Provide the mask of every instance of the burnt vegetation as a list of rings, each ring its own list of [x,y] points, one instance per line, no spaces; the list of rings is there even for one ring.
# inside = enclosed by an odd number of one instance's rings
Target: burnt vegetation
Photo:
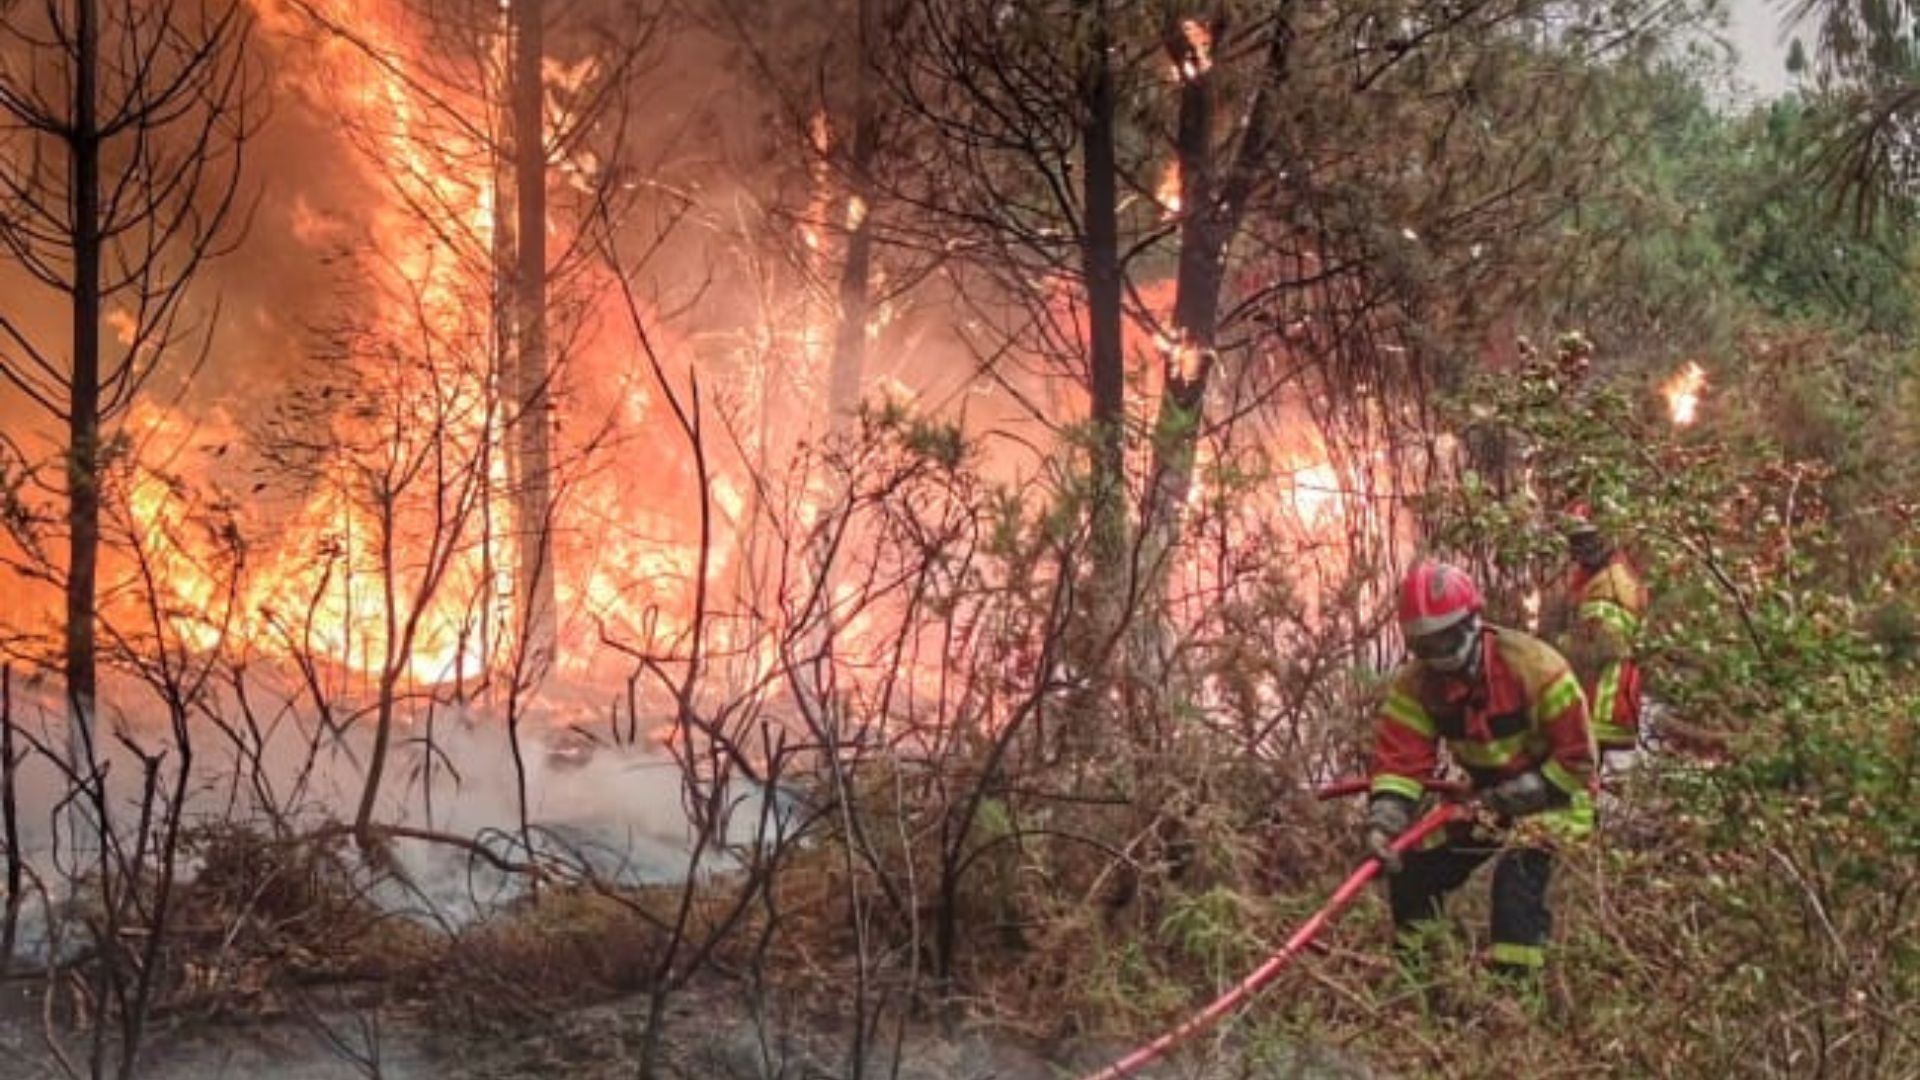
[[[1524,993],[1487,976],[1467,917],[1417,971],[1391,959],[1384,905],[1364,899],[1277,988],[1180,1056],[1203,1074],[1908,1076],[1920,1068],[1920,695],[1911,156],[1911,14],[1904,5],[1808,3],[1795,90],[1741,104],[1707,46],[1713,3],[1161,0],[381,0],[0,0],[0,967],[6,1036],[49,1074],[128,1077],[191,1070],[196,1035],[293,1031],[361,1075],[933,1076],[1085,1071],[1186,1017],[1262,961],[1360,859],[1354,807],[1314,799],[1314,787],[1364,770],[1369,718],[1399,657],[1391,585],[1422,551],[1472,567],[1498,621],[1553,634],[1563,553],[1551,512],[1578,497],[1645,571],[1656,602],[1641,644],[1658,740],[1608,787],[1599,834],[1560,858],[1554,966]]]

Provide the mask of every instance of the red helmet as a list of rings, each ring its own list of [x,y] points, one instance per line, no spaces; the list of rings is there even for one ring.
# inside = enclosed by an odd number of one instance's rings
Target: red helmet
[[[1583,533],[1594,533],[1598,532],[1590,505],[1584,499],[1571,502],[1560,512],[1558,521],[1561,533],[1569,537]]]
[[[1399,596],[1398,618],[1404,635],[1410,640],[1437,633],[1480,613],[1483,603],[1481,594],[1473,580],[1463,571],[1450,565],[1430,560],[1422,560],[1411,569],[1402,583]]]

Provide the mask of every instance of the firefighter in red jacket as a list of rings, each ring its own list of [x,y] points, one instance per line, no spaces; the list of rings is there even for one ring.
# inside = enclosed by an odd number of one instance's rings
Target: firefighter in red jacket
[[[1457,568],[1430,561],[1416,565],[1401,585],[1398,619],[1412,657],[1397,673],[1377,716],[1366,842],[1389,870],[1388,894],[1396,927],[1404,931],[1440,917],[1444,897],[1462,885],[1479,865],[1493,859],[1491,960],[1497,969],[1526,972],[1543,966],[1551,925],[1547,893],[1551,870],[1550,839],[1582,837],[1594,828],[1593,783],[1596,756],[1583,692],[1567,661],[1549,645],[1524,633],[1481,622],[1482,596],[1469,576]],[[1427,778],[1438,776],[1442,743],[1488,809],[1515,828],[1506,844],[1460,831],[1399,859],[1387,845],[1411,824]]]
[[[1561,531],[1568,541],[1570,560],[1567,601],[1572,623],[1561,644],[1588,698],[1596,742],[1603,755],[1611,751],[1632,751],[1636,746],[1641,708],[1641,673],[1634,657],[1635,643],[1648,607],[1649,593],[1634,567],[1594,522],[1588,506],[1576,502],[1561,515]]]

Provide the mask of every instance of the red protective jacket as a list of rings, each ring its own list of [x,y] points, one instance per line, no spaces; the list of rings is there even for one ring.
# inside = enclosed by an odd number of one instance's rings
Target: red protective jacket
[[[1593,727],[1598,745],[1606,749],[1628,749],[1634,747],[1641,708],[1641,673],[1633,655],[1638,635],[1649,604],[1649,592],[1626,556],[1616,553],[1596,572],[1575,565],[1570,574],[1569,589],[1575,620],[1567,654],[1573,661],[1591,707]]]
[[[1549,645],[1520,631],[1490,626],[1483,629],[1481,672],[1472,681],[1432,670],[1416,659],[1405,663],[1397,673],[1377,716],[1371,791],[1417,799],[1423,794],[1422,780],[1438,774],[1442,743],[1451,759],[1468,773],[1478,790],[1536,768],[1565,798],[1565,808],[1551,812],[1575,832],[1590,830],[1596,757],[1585,697],[1567,661]]]

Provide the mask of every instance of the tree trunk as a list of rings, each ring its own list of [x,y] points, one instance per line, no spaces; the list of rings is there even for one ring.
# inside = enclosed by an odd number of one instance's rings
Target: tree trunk
[[[367,772],[354,818],[353,833],[356,844],[362,853],[378,861],[384,861],[386,853],[375,846],[374,838],[374,815],[388,757],[395,714],[395,702],[398,692],[398,677],[390,673],[383,673],[378,686],[374,740],[369,752]]]
[[[1144,529],[1143,560],[1149,576],[1142,607],[1158,614],[1147,629],[1149,640],[1139,659],[1156,680],[1165,645],[1164,595],[1172,554],[1179,541],[1182,511],[1190,495],[1207,388],[1217,357],[1218,320],[1229,248],[1243,221],[1255,185],[1264,171],[1278,131],[1277,105],[1287,82],[1293,36],[1291,21],[1294,0],[1279,0],[1275,7],[1264,77],[1247,111],[1241,143],[1223,182],[1219,176],[1212,138],[1217,91],[1212,70],[1204,55],[1182,55],[1198,48],[1177,25],[1168,29],[1168,41],[1182,75],[1180,114],[1176,138],[1182,185],[1180,206],[1184,209],[1173,321],[1174,346],[1165,358],[1163,391],[1153,431]]]
[[[100,144],[96,112],[99,32],[95,0],[78,0],[73,126],[69,137],[74,274],[71,305],[73,364],[68,410],[69,461],[67,466],[69,555],[66,589],[65,667],[69,712],[69,765],[84,782],[93,778],[96,683],[95,616],[101,497],[100,319],[101,315]],[[78,812],[73,823],[76,839],[98,827]]]
[[[841,436],[850,431],[860,403],[865,367],[867,333],[872,311],[871,277],[875,239],[870,217],[876,189],[871,172],[878,150],[880,124],[876,108],[873,63],[882,33],[880,7],[885,0],[859,0],[854,58],[854,100],[847,116],[849,152],[843,160],[847,181],[845,218],[846,240],[837,288],[837,309],[826,401],[829,433]],[[833,530],[823,530],[811,554],[812,569],[820,581],[821,610],[815,618],[809,650],[829,660],[836,644],[834,601],[837,594]],[[823,186],[833,181],[826,156],[832,144],[824,142],[812,149],[821,155],[819,181]],[[843,489],[836,492],[835,501],[847,494]]]
[[[511,9],[514,33],[512,94],[514,167],[518,241],[514,299],[517,339],[515,392],[518,416],[514,441],[519,465],[516,488],[520,551],[516,578],[518,619],[534,678],[554,657],[556,626],[552,542],[552,484],[551,473],[552,377],[547,358],[546,325],[546,154],[543,117],[543,0],[515,0]]]
[[[829,382],[829,408],[833,430],[844,430],[859,402],[865,364],[865,344],[871,313],[870,279],[874,237],[870,221],[874,189],[871,172],[879,143],[871,66],[879,32],[878,8],[881,0],[859,0],[855,62],[855,98],[851,116],[850,155],[848,162],[847,243],[838,288],[838,316]]]
[[[1122,278],[1119,248],[1116,118],[1117,104],[1110,57],[1111,41],[1107,0],[1081,0],[1077,11],[1084,24],[1080,79],[1083,228],[1078,242],[1087,306],[1090,467],[1088,503],[1089,563],[1075,607],[1075,620],[1065,650],[1082,683],[1065,701],[1058,730],[1062,751],[1077,761],[1091,760],[1101,752],[1109,661],[1127,615],[1133,582],[1126,515],[1124,361],[1122,333]]]
[[[492,100],[496,150],[490,163],[494,196],[491,209],[491,349],[482,437],[485,441],[479,456],[482,579],[484,584],[479,601],[479,653],[484,669],[475,674],[484,686],[498,640],[502,533],[518,513],[496,504],[501,493],[494,475],[495,454],[503,456],[510,474],[518,474],[518,454],[505,428],[519,410],[506,404],[509,393],[515,395],[516,243],[517,206],[511,148],[514,123],[512,57],[509,53],[506,70],[498,73],[497,95]],[[496,27],[504,40],[512,41],[511,10],[502,10]],[[516,578],[511,595],[517,608],[519,586]],[[509,556],[505,572],[515,573]]]
[[[1122,338],[1122,283],[1119,242],[1115,124],[1116,102],[1110,58],[1109,16],[1105,0],[1084,0],[1081,10],[1089,22],[1082,92],[1085,113],[1081,132],[1085,162],[1083,185],[1084,219],[1081,256],[1088,303],[1090,420],[1092,427],[1092,501],[1095,637],[1104,638],[1113,633],[1131,577],[1126,566],[1124,444],[1124,360]]]
[[[388,757],[399,686],[410,650],[411,638],[402,642],[399,609],[395,528],[397,515],[392,493],[383,486],[379,515],[380,568],[385,639],[379,682],[373,743],[369,751],[366,775],[352,830],[362,854],[384,861],[385,853],[374,846],[373,819]],[[414,599],[416,612],[427,603],[430,594],[424,591]]]

